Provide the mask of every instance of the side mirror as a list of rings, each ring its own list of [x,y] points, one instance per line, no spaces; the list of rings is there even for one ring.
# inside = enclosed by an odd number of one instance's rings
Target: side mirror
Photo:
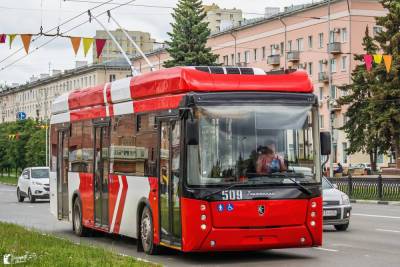
[[[330,132],[322,132],[320,133],[320,137],[321,155],[327,156],[326,155],[331,155],[331,136]]]
[[[187,119],[186,122],[186,145],[198,145],[199,141],[199,127],[198,120],[196,119]]]
[[[25,179],[29,179],[29,175],[24,174],[23,177]]]

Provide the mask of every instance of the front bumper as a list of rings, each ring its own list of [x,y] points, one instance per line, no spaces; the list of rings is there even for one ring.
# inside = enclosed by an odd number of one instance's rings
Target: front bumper
[[[31,192],[34,197],[38,199],[49,199],[50,187],[45,185],[40,186],[38,185],[35,185],[31,186]]]
[[[306,226],[302,225],[303,226],[298,226],[264,229],[242,229],[238,228],[230,229],[212,228],[198,251],[227,251],[250,250],[272,249],[283,248],[305,247],[309,247],[313,246],[313,240]]]
[[[342,205],[338,206],[325,206],[323,207],[323,211],[336,211],[336,215],[332,216],[323,216],[323,224],[326,225],[339,225],[348,224],[350,221],[351,211],[352,207],[349,205]]]

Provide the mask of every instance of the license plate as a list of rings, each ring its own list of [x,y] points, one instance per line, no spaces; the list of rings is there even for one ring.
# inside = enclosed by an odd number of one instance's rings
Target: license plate
[[[323,216],[336,216],[337,214],[337,210],[324,210],[323,212]]]

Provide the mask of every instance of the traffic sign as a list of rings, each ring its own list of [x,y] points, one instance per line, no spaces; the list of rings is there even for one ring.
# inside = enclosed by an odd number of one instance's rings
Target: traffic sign
[[[27,117],[25,112],[18,112],[17,115],[17,119],[20,120],[25,120],[26,118]]]

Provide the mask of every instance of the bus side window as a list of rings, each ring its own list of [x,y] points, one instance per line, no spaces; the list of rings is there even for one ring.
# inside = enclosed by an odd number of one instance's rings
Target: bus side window
[[[140,175],[149,176],[155,177],[157,174],[156,157],[154,157],[154,151],[156,151],[157,140],[158,136],[157,129],[154,125],[155,119],[154,121],[155,113],[148,113],[144,114],[137,115],[137,121],[140,122],[140,127],[136,126],[140,131],[136,131],[136,148],[138,152],[138,156],[143,160],[143,164],[140,169]]]
[[[69,143],[69,160],[70,170],[68,171],[75,172],[87,172],[87,163],[83,160],[82,137],[82,128],[83,124],[81,121],[79,121],[71,123],[71,127]]]
[[[82,139],[81,137],[82,143],[82,150],[81,163],[83,167],[82,168],[82,172],[88,173],[92,173],[93,171],[93,138],[94,140],[92,122],[91,120],[87,120],[82,122]]]
[[[51,159],[50,166],[52,172],[56,172],[57,170],[57,151],[58,143],[57,145],[58,139],[58,133],[55,125],[52,125],[51,128],[50,138],[51,154],[50,161]]]

